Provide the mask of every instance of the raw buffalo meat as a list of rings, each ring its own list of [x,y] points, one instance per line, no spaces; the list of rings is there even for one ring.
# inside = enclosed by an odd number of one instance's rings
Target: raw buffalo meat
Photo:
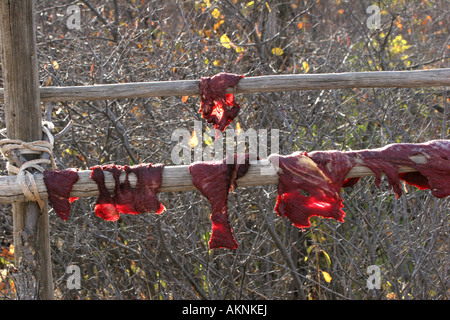
[[[370,168],[375,175],[375,184],[379,188],[382,173],[386,174],[390,186],[399,198],[402,194],[400,180],[422,189],[430,189],[433,195],[440,198],[450,195],[450,140],[437,140],[419,144],[406,143],[393,144],[377,149],[345,152],[331,151],[304,153],[295,153],[288,156],[270,155],[269,160],[273,163],[277,163],[282,172],[278,172],[279,177],[277,201],[275,210],[280,216],[287,217],[299,228],[310,227],[309,216],[319,216],[335,219],[342,222],[345,216],[342,199],[340,193],[342,187],[352,187],[360,178],[345,179],[348,173],[356,164]],[[426,163],[417,163],[410,158],[419,154],[426,158]],[[414,168],[418,172],[399,173],[398,170],[401,166]]]
[[[134,215],[147,212],[155,212],[158,214],[162,213],[165,209],[164,205],[157,199],[156,195],[160,190],[162,180],[163,164],[142,164],[133,166],[123,166],[111,165],[97,166],[92,168],[91,178],[98,184],[99,195],[94,210],[95,214],[101,218],[110,221],[114,221],[118,220],[121,214],[132,214]],[[108,171],[112,173],[115,182],[114,195],[110,194],[105,185],[104,171]],[[129,174],[135,174],[137,178],[137,182],[134,190],[130,187]],[[120,177],[123,171],[126,173],[125,181],[120,182]]]
[[[381,173],[384,172],[388,179],[390,187],[392,187],[397,197],[402,196],[402,190],[400,184],[400,179],[420,189],[430,189],[434,196],[441,198],[450,195],[450,140],[435,140],[425,143],[401,143],[388,145],[382,148],[347,153],[351,156],[359,160],[360,164],[369,168],[375,173],[375,184],[379,186],[381,179]],[[403,173],[398,174],[398,168],[402,166],[410,167],[417,170],[417,172]],[[417,163],[410,158],[416,155],[423,155],[426,159],[426,163]]]
[[[99,217],[105,220],[110,221],[115,221],[119,219],[120,215],[117,210],[116,206],[105,184],[105,179],[103,169],[101,166],[91,167],[91,179],[95,181],[98,187],[99,194],[94,208],[94,213]]]
[[[47,190],[49,203],[53,208],[58,216],[63,220],[67,220],[70,214],[71,208],[71,203],[78,198],[70,197],[73,185],[79,180],[77,169],[65,169],[61,170],[44,171],[44,181]]]
[[[190,165],[189,170],[193,178],[193,183],[196,187],[207,199],[211,206],[212,231],[209,243],[210,249],[223,248],[234,249],[239,246],[234,238],[228,217],[227,209],[228,197],[229,191],[235,189],[237,185],[237,180],[246,174],[250,165],[248,153],[245,156],[244,161],[238,161],[238,155],[234,154],[234,161],[228,161],[225,159],[221,161],[197,162]]]
[[[346,181],[346,176],[350,170],[356,163],[353,159],[339,152],[314,152],[309,155],[305,153],[298,153],[288,156],[271,155],[269,159],[273,164],[276,159],[282,172],[279,172],[277,203],[276,202],[275,210],[280,216],[289,218],[296,227],[303,228],[310,226],[309,217],[314,216],[321,216],[327,218],[333,218],[339,221],[343,222],[345,214],[342,210],[343,204],[340,191]]]
[[[206,120],[209,123],[213,124],[214,128],[223,132],[228,125],[232,122],[237,115],[240,109],[240,105],[236,102],[233,94],[227,94],[225,90],[229,87],[235,87],[243,76],[234,74],[225,73],[221,73],[211,77],[205,77],[201,78],[199,85],[201,104],[199,111]]]

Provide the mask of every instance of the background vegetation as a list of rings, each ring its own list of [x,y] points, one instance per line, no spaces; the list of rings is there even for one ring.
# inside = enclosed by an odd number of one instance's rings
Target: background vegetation
[[[207,245],[210,234],[209,205],[198,191],[159,194],[168,210],[160,216],[150,213],[137,216],[124,216],[116,223],[103,221],[92,214],[95,197],[75,201],[70,219],[64,223],[51,211],[51,241],[54,279],[57,299],[299,299],[447,299],[449,294],[448,261],[449,199],[437,200],[429,192],[407,187],[407,193],[397,200],[385,182],[378,190],[370,178],[364,178],[354,188],[343,191],[346,216],[344,223],[313,217],[311,228],[301,231],[275,214],[276,186],[240,188],[229,197],[229,215],[239,246],[235,251],[223,250],[209,251]],[[448,67],[450,6],[448,1],[414,1],[224,0],[113,0],[51,1],[37,0],[37,35],[41,86],[58,86],[189,79],[197,79],[224,71],[250,76],[299,73],[328,73],[385,70],[408,70]],[[326,90],[238,95],[242,108],[237,120],[243,129],[280,129],[280,153],[287,154],[300,150],[351,150],[380,147],[390,143],[424,141],[449,138],[449,99],[448,88]],[[171,164],[170,153],[175,143],[171,141],[172,130],[184,128],[193,131],[193,120],[200,120],[197,96],[80,102],[45,103],[42,107],[59,131],[72,119],[75,126],[54,146],[59,167],[87,168],[105,163],[128,164],[148,162]],[[7,274],[13,262],[11,206],[1,206],[0,211],[0,238],[2,249],[0,260],[0,298],[14,298],[14,285]],[[74,263],[82,270],[81,290],[68,289],[66,268]],[[67,28],[67,6],[76,4],[82,9],[80,30]],[[373,31],[367,27],[367,6],[377,4],[381,10],[381,28]],[[381,290],[369,290],[366,284],[370,264],[381,268]],[[7,174],[2,161],[2,175]],[[2,113],[0,126],[4,127]]]

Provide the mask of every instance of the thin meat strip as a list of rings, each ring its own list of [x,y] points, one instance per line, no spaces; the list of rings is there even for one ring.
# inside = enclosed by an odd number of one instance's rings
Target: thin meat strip
[[[53,208],[58,216],[65,221],[69,218],[71,210],[71,203],[78,198],[70,197],[73,185],[77,182],[79,178],[78,173],[76,169],[66,169],[62,170],[52,170],[44,171],[44,183],[45,183],[48,195],[49,203]]]
[[[96,166],[91,168],[91,179],[95,181],[98,187],[99,194],[94,208],[94,213],[99,217],[105,220],[110,221],[116,221],[120,218],[120,214],[117,210],[115,203],[107,188],[105,184],[105,179],[103,170],[106,168],[100,166]]]
[[[97,166],[92,168],[91,178],[97,183],[99,192],[94,211],[97,216],[108,221],[114,221],[118,220],[121,214],[130,214],[134,215],[149,212],[162,213],[165,209],[164,205],[158,200],[157,195],[160,191],[164,166],[163,164],[140,164],[133,166],[125,166],[111,165]],[[110,194],[105,185],[104,171],[111,172],[115,181],[114,194]],[[136,186],[132,189],[129,179],[130,174],[135,174],[137,181]],[[124,171],[126,175],[124,181],[120,182],[120,176]]]
[[[229,191],[236,188],[238,179],[246,174],[250,165],[248,153],[245,156],[244,161],[238,161],[238,155],[234,154],[234,162],[226,159],[219,161],[197,162],[189,166],[189,170],[193,178],[193,183],[203,196],[207,198],[211,206],[212,233],[209,243],[210,249],[224,248],[231,249],[236,249],[238,245],[233,235],[233,232],[229,221],[227,209],[228,197]]]
[[[237,115],[240,109],[240,105],[237,103],[233,94],[227,94],[225,90],[229,87],[235,87],[243,76],[229,73],[220,73],[212,77],[205,77],[201,78],[199,85],[201,104],[199,111],[207,122],[213,124],[214,128],[223,132],[228,125],[232,122]]]
[[[287,156],[272,155],[268,158],[274,165],[276,162],[281,170],[278,174],[279,178],[278,183],[278,192],[275,210],[279,216],[285,217],[289,218],[294,225],[300,228],[305,228],[310,226],[309,218],[312,216],[321,216],[327,218],[332,218],[343,223],[345,215],[340,190],[348,181],[346,178],[347,174],[356,163],[352,158],[347,156],[340,152],[334,151],[327,152],[314,152],[309,154],[300,152]]]
[[[401,180],[420,189],[430,189],[433,195],[438,198],[442,198],[450,195],[450,140],[434,140],[424,143],[405,143],[391,144],[379,149],[365,150],[347,153],[358,160],[359,164],[369,168],[375,173],[375,184],[379,187],[381,180],[381,173],[385,173],[388,179],[389,184],[398,198],[402,195]],[[401,166],[414,168],[418,172],[399,173],[398,170]],[[417,163],[413,157],[418,155],[422,155],[426,159],[425,163]]]
[[[387,176],[390,189],[391,187],[398,198],[402,195],[401,180],[420,189],[430,189],[433,195],[440,199],[450,195],[450,140],[435,140],[425,143],[401,143],[388,145],[377,149],[341,152],[337,151],[319,151],[308,153],[297,153],[287,156],[271,155],[269,159],[273,164],[277,163],[282,172],[278,172],[279,177],[277,201],[275,210],[280,216],[287,217],[299,228],[310,227],[309,217],[314,216],[321,216],[327,218],[333,218],[342,223],[344,218],[343,203],[340,192],[342,187],[352,187],[360,178],[346,178],[349,171],[357,164],[368,167],[375,175],[375,186],[380,187],[382,172]],[[413,167],[418,172],[399,173],[399,167]],[[420,162],[414,157],[419,155],[425,158],[425,162]]]

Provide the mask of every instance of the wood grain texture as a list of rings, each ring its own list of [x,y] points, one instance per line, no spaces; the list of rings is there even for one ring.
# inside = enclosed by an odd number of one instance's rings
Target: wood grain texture
[[[40,96],[36,50],[34,0],[11,1],[5,0],[0,0],[0,29],[2,69],[4,84],[5,115],[7,134],[8,138],[31,142],[42,139]],[[42,209],[34,202],[13,203],[13,218],[15,257],[15,266],[18,271],[14,277],[17,300],[28,299],[53,299],[53,284],[50,251],[49,229],[47,203]]]
[[[395,87],[399,88],[450,86],[450,68],[407,71],[381,71],[326,74],[297,74],[260,76],[243,78],[239,83],[236,89],[236,93],[247,94],[251,93],[310,90],[357,88],[386,87]],[[133,83],[56,87],[40,87],[40,94],[41,101],[76,101],[121,99],[143,97],[192,96],[199,95],[198,80],[178,80],[176,81],[158,81]],[[4,99],[4,91],[0,88],[0,100]],[[233,92],[230,87],[229,92]]]

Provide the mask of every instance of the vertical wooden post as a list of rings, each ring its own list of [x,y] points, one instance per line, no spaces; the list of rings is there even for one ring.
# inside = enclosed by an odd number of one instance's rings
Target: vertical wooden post
[[[38,72],[36,49],[35,17],[34,0],[0,0],[0,32],[2,67],[4,84],[6,125],[8,138],[17,139],[28,142],[42,140],[42,114],[40,104]],[[15,286],[18,299],[54,299],[53,284],[50,251],[48,213],[46,204],[41,212],[36,202],[25,202],[13,204],[15,260],[15,265],[18,271],[15,277]]]

